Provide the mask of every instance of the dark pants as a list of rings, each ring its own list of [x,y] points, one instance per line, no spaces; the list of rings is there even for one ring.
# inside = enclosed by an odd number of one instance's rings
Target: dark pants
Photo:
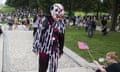
[[[39,72],[47,72],[48,65],[49,59],[49,55],[47,55],[44,53],[40,53],[39,56]]]
[[[85,27],[85,32],[89,31],[88,30],[88,26]]]
[[[2,29],[0,29],[0,36],[2,33]]]
[[[33,35],[34,37],[37,31],[37,28],[34,28],[33,31]]]
[[[101,72],[98,68],[96,71],[97,72]]]
[[[102,34],[105,35],[107,34],[107,28],[108,27],[104,26],[102,28]]]

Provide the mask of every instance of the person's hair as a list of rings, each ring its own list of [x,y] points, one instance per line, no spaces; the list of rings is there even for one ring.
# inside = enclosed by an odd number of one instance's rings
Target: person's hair
[[[117,59],[117,55],[116,52],[109,52],[105,55],[108,56],[112,59],[116,59],[115,60]]]

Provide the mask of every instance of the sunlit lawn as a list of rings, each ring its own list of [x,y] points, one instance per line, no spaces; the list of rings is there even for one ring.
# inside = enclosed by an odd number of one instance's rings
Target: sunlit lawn
[[[87,51],[83,50],[80,50],[77,45],[77,41],[79,40],[83,41],[87,43],[90,49],[90,51],[96,60],[97,59],[100,57],[104,57],[107,52],[111,51],[115,51],[119,54],[118,55],[120,61],[120,33],[116,32],[109,32],[108,35],[104,36],[101,35],[101,32],[97,31],[95,33],[93,37],[94,38],[89,38],[87,37],[85,32],[83,28],[79,30],[76,29],[76,27],[67,27],[66,29],[65,42],[65,46],[66,46],[75,52],[79,55],[86,59],[86,60],[91,61],[91,59]]]
[[[15,9],[11,7],[7,6],[3,7],[0,9],[0,10],[5,13],[11,12],[16,10]]]

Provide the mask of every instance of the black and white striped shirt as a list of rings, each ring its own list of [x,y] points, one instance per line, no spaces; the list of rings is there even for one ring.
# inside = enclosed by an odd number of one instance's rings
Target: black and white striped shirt
[[[63,53],[64,39],[64,35],[65,29],[64,24],[61,19],[60,21],[55,21],[51,18],[53,17],[43,17],[40,23],[36,34],[35,37],[33,44],[33,51],[36,52],[44,52],[42,53],[50,54],[54,51],[61,53]]]

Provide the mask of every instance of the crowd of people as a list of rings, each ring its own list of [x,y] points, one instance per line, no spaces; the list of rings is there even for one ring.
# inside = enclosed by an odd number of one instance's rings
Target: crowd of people
[[[40,12],[38,12],[35,10],[32,11],[32,10],[27,9],[25,10],[21,8],[22,9],[16,10],[17,11],[11,13],[5,14],[1,12],[0,13],[0,22],[7,22],[7,23],[9,26],[9,30],[16,29],[18,28],[18,25],[25,25],[27,29],[28,30],[32,30],[32,28],[35,32],[36,30],[38,21],[41,16],[41,14],[44,14]],[[80,30],[80,27],[83,26],[84,26],[85,30],[85,32],[88,32],[89,28],[89,27],[93,27],[92,28],[94,32],[96,30],[96,26],[98,25],[98,18],[95,16],[86,16],[82,17],[78,16],[73,16],[71,17],[64,17],[65,26],[67,27],[70,26],[76,26],[76,29]],[[106,21],[111,20],[111,16],[102,16],[99,20],[101,20],[100,25],[101,23],[101,29],[102,29],[101,31],[103,35],[106,35],[107,33],[107,26],[108,22]],[[116,29],[118,31],[120,30],[119,23],[120,21],[119,20],[120,16],[118,19],[118,21],[119,21],[117,26]],[[14,29],[13,27],[14,25]]]
[[[18,25],[25,25],[26,27],[26,29],[27,27],[29,31],[31,28],[30,27],[33,23],[33,19],[35,15],[37,15],[39,14],[35,11],[31,11],[28,9],[26,10],[20,9],[18,10],[14,11],[16,12],[6,13],[0,12],[0,22],[4,23],[4,22],[9,25],[9,30],[17,29],[18,27]]]

